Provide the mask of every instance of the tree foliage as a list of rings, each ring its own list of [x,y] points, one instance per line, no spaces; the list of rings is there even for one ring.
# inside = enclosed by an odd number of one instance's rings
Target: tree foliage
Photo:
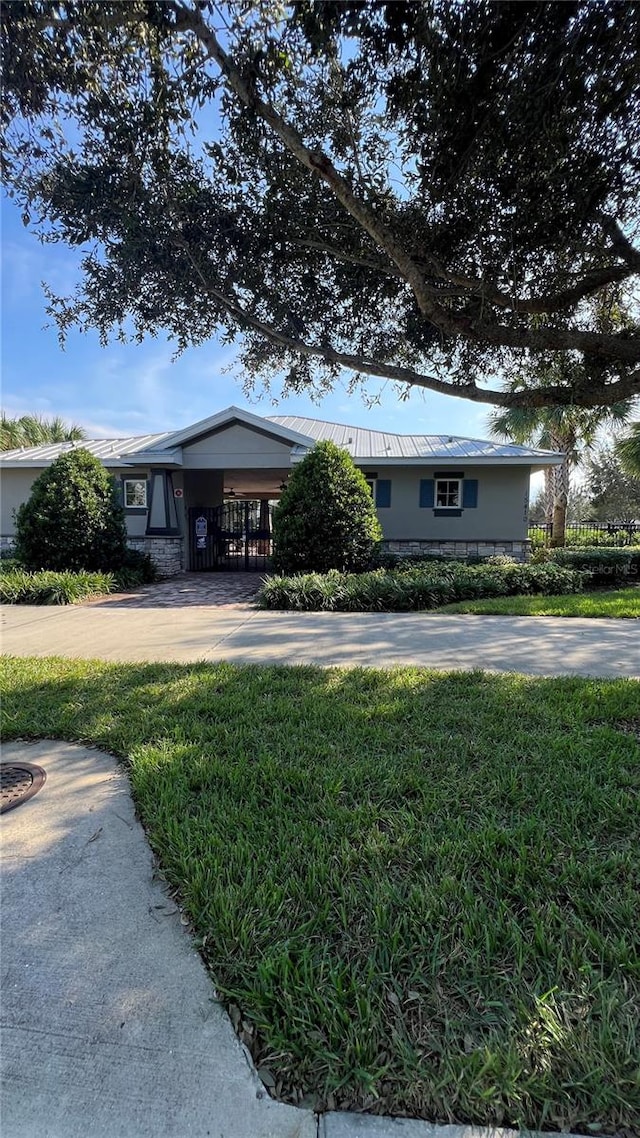
[[[609,441],[596,448],[586,464],[586,487],[590,495],[596,520],[621,523],[632,523],[640,521],[640,478],[630,477],[622,467],[615,441]]]
[[[81,447],[61,454],[35,481],[29,499],[17,509],[15,555],[29,569],[108,571],[120,569],[128,559],[124,513],[118,501],[115,483],[98,459]]]
[[[571,473],[594,444],[600,427],[624,425],[633,411],[634,400],[628,399],[607,407],[591,408],[576,406],[558,406],[534,408],[513,407],[494,411],[488,416],[491,434],[522,444],[530,444],[562,454],[562,463],[545,469],[545,495],[552,519],[552,545],[564,546],[571,487]],[[565,359],[545,362],[542,357],[528,373],[529,378],[542,389],[563,380],[570,382],[572,375],[579,379],[582,364]],[[522,386],[526,381],[520,376],[513,386]]]
[[[618,440],[616,449],[623,470],[632,477],[636,478],[640,478],[640,421],[631,424],[629,435]]]
[[[371,493],[363,474],[354,464],[348,453],[329,441],[324,441],[317,444],[291,472],[274,515],[274,568],[283,573],[322,572],[332,569],[359,571],[370,566],[374,546],[383,536]]]
[[[19,417],[8,417],[3,411],[0,415],[0,450],[3,451],[52,443],[71,441],[81,441],[87,437],[83,428],[76,424],[68,424],[58,416],[48,419],[39,415],[27,415]]]
[[[602,328],[589,297],[605,311],[637,288],[640,254],[635,237],[640,180],[640,4],[622,2],[492,3],[485,0],[299,1],[276,8],[271,2],[171,0],[16,0],[2,9],[6,185],[45,240],[62,240],[83,249],[83,281],[74,296],[49,301],[62,333],[74,325],[98,327],[102,337],[132,326],[137,337],[166,330],[182,349],[219,333],[229,341],[240,337],[239,358],[250,381],[285,373],[289,388],[325,390],[345,368],[353,378],[375,376],[507,407],[609,406],[640,391],[640,336],[636,325]],[[485,383],[487,376],[507,373],[546,352],[582,365],[546,388]]]

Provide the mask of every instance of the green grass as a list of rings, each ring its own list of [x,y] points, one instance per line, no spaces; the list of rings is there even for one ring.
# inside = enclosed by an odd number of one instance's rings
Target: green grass
[[[137,807],[170,883],[179,890],[220,993],[274,1091],[286,1099],[451,1121],[636,1134],[640,1115],[640,926],[637,913],[640,882],[640,685],[634,682],[400,671],[245,668],[228,665],[118,665],[81,661],[10,659],[3,664],[4,737],[55,737],[92,743],[127,758]]]
[[[549,596],[517,596],[463,601],[442,606],[438,611],[446,613],[460,613],[529,616],[601,617],[640,618],[640,588],[632,586],[626,588],[611,590],[597,590],[576,594]]]

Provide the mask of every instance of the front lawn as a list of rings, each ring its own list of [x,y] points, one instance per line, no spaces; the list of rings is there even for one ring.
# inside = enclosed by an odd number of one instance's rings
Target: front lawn
[[[622,589],[610,590],[601,589],[577,594],[550,596],[518,596],[464,601],[442,606],[438,611],[446,613],[456,613],[531,616],[557,616],[597,618],[601,617],[640,618],[640,589],[637,585]]]
[[[81,661],[9,659],[2,665],[4,738],[54,737],[93,743],[128,759],[136,804],[168,879],[180,893],[217,987],[269,1086],[291,1101],[453,1121],[638,1135],[640,1113],[640,924],[637,919],[640,882],[640,684],[625,680],[541,679],[504,675],[300,668],[240,668],[229,665],[117,665]]]

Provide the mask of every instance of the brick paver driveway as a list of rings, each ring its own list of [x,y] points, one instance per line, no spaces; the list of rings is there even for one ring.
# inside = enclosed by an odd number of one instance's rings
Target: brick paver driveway
[[[213,572],[209,573],[184,573],[171,579],[144,586],[130,593],[118,594],[87,603],[95,607],[120,608],[168,608],[194,606],[238,607],[246,605],[254,598],[265,574],[246,572]]]

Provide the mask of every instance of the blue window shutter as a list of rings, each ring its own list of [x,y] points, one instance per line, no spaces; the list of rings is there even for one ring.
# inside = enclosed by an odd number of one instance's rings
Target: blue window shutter
[[[474,479],[464,479],[463,484],[463,489],[462,504],[463,508],[476,508],[478,503],[478,480]]]
[[[391,480],[379,479],[376,482],[376,506],[379,508],[389,508],[391,504]]]
[[[422,479],[420,482],[420,493],[419,504],[420,508],[430,508],[434,506],[434,479]]]

